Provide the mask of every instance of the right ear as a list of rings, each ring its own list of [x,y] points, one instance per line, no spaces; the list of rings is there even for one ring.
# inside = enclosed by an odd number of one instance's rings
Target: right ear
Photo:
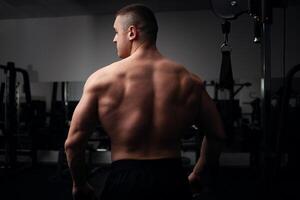
[[[130,41],[131,41],[138,38],[138,32],[136,27],[132,25],[128,28],[128,37]]]

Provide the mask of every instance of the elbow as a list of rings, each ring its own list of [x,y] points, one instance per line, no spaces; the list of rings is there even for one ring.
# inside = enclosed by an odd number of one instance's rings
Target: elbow
[[[84,146],[83,142],[76,140],[73,138],[69,138],[65,141],[64,148],[65,152],[68,158],[68,156],[73,156],[79,154],[85,150],[85,144]]]
[[[67,156],[69,155],[73,148],[73,146],[71,142],[67,139],[64,144],[64,149]]]
[[[64,148],[65,152],[67,156],[68,157],[75,153],[76,148],[77,150],[75,143],[68,139],[65,141]]]

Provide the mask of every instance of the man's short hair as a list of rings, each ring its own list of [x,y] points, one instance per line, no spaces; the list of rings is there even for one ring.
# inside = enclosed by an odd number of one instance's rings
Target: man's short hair
[[[136,26],[141,32],[143,37],[147,40],[154,43],[156,42],[158,27],[156,18],[152,10],[149,8],[141,4],[131,4],[120,9],[116,14],[116,16],[123,16],[127,15],[129,16],[129,20],[126,28],[127,28],[132,25]]]

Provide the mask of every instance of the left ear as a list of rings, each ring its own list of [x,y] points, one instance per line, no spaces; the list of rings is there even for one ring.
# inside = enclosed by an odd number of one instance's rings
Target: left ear
[[[128,37],[130,41],[135,40],[133,39],[137,39],[138,35],[137,28],[134,26],[130,26],[128,29]]]

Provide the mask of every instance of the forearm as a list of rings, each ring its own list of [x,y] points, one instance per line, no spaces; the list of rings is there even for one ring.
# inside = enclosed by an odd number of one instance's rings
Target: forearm
[[[66,151],[67,160],[70,171],[73,181],[73,186],[79,187],[85,185],[86,183],[86,173],[85,154],[85,149],[81,147],[75,147],[71,145],[66,145],[65,149]]]
[[[212,138],[207,138],[207,136],[205,136],[202,142],[200,153],[200,156],[194,167],[193,172],[194,173],[199,175],[204,171],[208,169],[209,171],[210,169],[212,170],[216,167],[217,167],[219,163],[219,159],[222,148],[223,141],[218,139]]]

